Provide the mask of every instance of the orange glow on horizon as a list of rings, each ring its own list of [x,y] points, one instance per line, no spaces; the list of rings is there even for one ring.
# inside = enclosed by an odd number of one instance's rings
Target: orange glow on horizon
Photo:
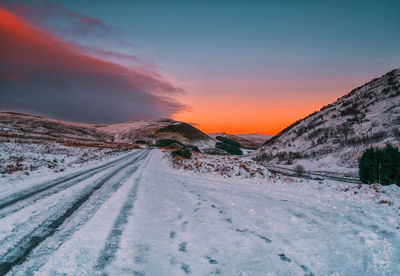
[[[280,105],[267,109],[269,105],[265,103],[266,108],[262,109],[257,107],[253,108],[242,105],[240,111],[236,111],[227,105],[224,106],[216,104],[199,105],[193,108],[193,112],[183,112],[173,115],[171,119],[191,123],[197,128],[206,133],[210,133],[223,132],[231,134],[235,134],[256,133],[268,135],[275,135],[285,128],[299,119],[303,118],[314,111],[319,109],[322,105],[316,108],[310,104],[307,109],[303,106],[297,107],[292,105],[282,109]],[[231,106],[239,106],[235,104]]]
[[[188,93],[182,100],[184,104],[190,106],[191,110],[173,114],[172,119],[191,123],[205,133],[223,132],[231,134],[257,133],[268,135],[275,135],[296,121],[305,117],[347,93],[353,88],[364,82],[364,78],[351,76],[341,78],[320,80],[310,79],[298,79],[291,82],[280,80],[268,82],[255,79],[243,79],[219,81],[184,82],[182,86]],[[253,91],[247,94],[246,91]]]

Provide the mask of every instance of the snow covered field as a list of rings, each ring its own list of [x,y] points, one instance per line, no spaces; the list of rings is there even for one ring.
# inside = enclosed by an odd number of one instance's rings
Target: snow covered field
[[[14,181],[15,189],[3,183],[0,188],[0,274],[15,275],[239,275],[400,275],[400,251],[399,222],[400,187],[361,186],[330,181],[303,180],[289,177],[246,178],[226,177],[202,170],[185,172],[172,168],[170,161],[160,150],[137,150],[89,167],[64,175],[30,183],[29,187]]]

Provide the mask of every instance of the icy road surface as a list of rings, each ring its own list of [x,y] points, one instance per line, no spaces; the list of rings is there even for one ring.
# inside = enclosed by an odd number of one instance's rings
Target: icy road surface
[[[399,215],[394,208],[369,201],[357,200],[322,191],[302,189],[300,182],[297,189],[284,189],[268,184],[248,184],[227,179],[205,177],[180,173],[171,169],[159,150],[149,151],[144,150],[129,153],[108,163],[56,179],[23,188],[17,185],[14,193],[0,189],[0,274],[15,275],[400,275]]]

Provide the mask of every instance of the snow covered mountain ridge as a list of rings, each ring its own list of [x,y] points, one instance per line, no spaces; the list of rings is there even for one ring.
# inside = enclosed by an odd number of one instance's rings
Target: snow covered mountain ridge
[[[396,146],[400,146],[400,69],[395,69],[378,78],[372,80],[364,85],[353,90],[349,93],[305,118],[294,123],[266,142],[258,151],[258,156],[265,160],[276,162],[302,158],[318,160],[323,158],[346,166],[356,166],[359,157],[365,148],[371,146],[382,146],[389,141]]]
[[[175,139],[185,143],[206,142],[213,139],[189,124],[164,118],[149,120],[132,121],[121,123],[106,125],[99,125],[80,123],[76,123],[50,119],[36,116],[13,112],[0,112],[0,136],[7,134],[34,135],[47,136],[67,138],[84,139],[100,142],[104,142],[133,143],[137,140],[146,140],[152,143],[158,139]]]

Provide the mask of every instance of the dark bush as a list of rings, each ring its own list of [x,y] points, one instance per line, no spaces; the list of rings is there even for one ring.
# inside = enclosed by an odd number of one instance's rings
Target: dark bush
[[[398,139],[400,139],[400,132],[399,128],[394,128],[392,131],[394,136]]]
[[[370,184],[373,183],[379,183],[383,185],[387,185],[394,184],[400,186],[400,154],[399,150],[390,144],[386,144],[385,148],[381,149],[376,149],[372,147],[367,149],[363,154],[359,160],[359,176],[362,183]]]
[[[181,145],[183,147],[185,147],[185,145],[179,141],[172,139],[161,139],[156,141],[156,146],[161,147],[166,147],[173,143],[175,143]]]
[[[387,87],[383,89],[382,92],[383,94],[387,94],[392,91],[391,90],[389,87],[388,87]]]
[[[395,85],[396,84],[396,80],[395,77],[389,77],[387,81],[387,84],[390,85]]]
[[[241,144],[233,140],[226,137],[218,136],[217,135],[216,139],[224,143],[229,144],[235,147],[240,148],[242,147]]]
[[[348,107],[343,110],[340,111],[340,115],[343,116],[356,115],[360,113],[360,112],[357,107],[357,105],[353,105],[353,106]]]
[[[195,152],[199,152],[200,154],[200,151],[198,147],[193,145],[187,145],[186,147],[190,149]]]
[[[287,152],[284,151],[273,154],[271,153],[264,153],[260,154],[253,158],[253,160],[260,162],[265,161],[270,161],[275,158],[277,158],[280,162],[283,161],[289,161],[293,162],[293,159],[307,158],[308,156],[304,154],[302,154],[298,152]]]
[[[221,149],[217,148],[207,148],[203,150],[204,155],[205,154],[214,155],[229,155],[229,153]]]
[[[334,134],[334,129],[330,127],[324,128],[324,127],[313,130],[313,131],[307,135],[308,139],[312,139],[316,138],[320,136],[331,136],[333,132]]]
[[[286,161],[290,159],[292,160],[294,159],[298,159],[304,157],[301,153],[297,152],[291,152],[293,151],[285,152],[287,151],[282,151],[277,153],[272,157],[274,158],[278,158],[279,161]]]
[[[299,176],[303,176],[303,175],[305,171],[304,167],[300,165],[297,165],[294,170],[295,170],[296,175]]]
[[[190,159],[192,155],[192,154],[189,149],[178,149],[180,150],[176,150],[171,153],[173,157],[179,156],[186,159]]]
[[[263,153],[261,154],[260,154],[254,157],[253,160],[258,161],[256,162],[269,161],[274,158],[273,154]]]
[[[237,147],[233,146],[233,145],[221,142],[217,142],[215,145],[215,147],[223,150],[231,154],[236,155],[241,155],[244,153]]]
[[[387,137],[387,132],[383,131],[379,131],[371,135],[363,135],[360,137],[354,137],[347,139],[342,143],[346,145],[351,145],[353,146],[370,144],[382,141],[384,139]]]

